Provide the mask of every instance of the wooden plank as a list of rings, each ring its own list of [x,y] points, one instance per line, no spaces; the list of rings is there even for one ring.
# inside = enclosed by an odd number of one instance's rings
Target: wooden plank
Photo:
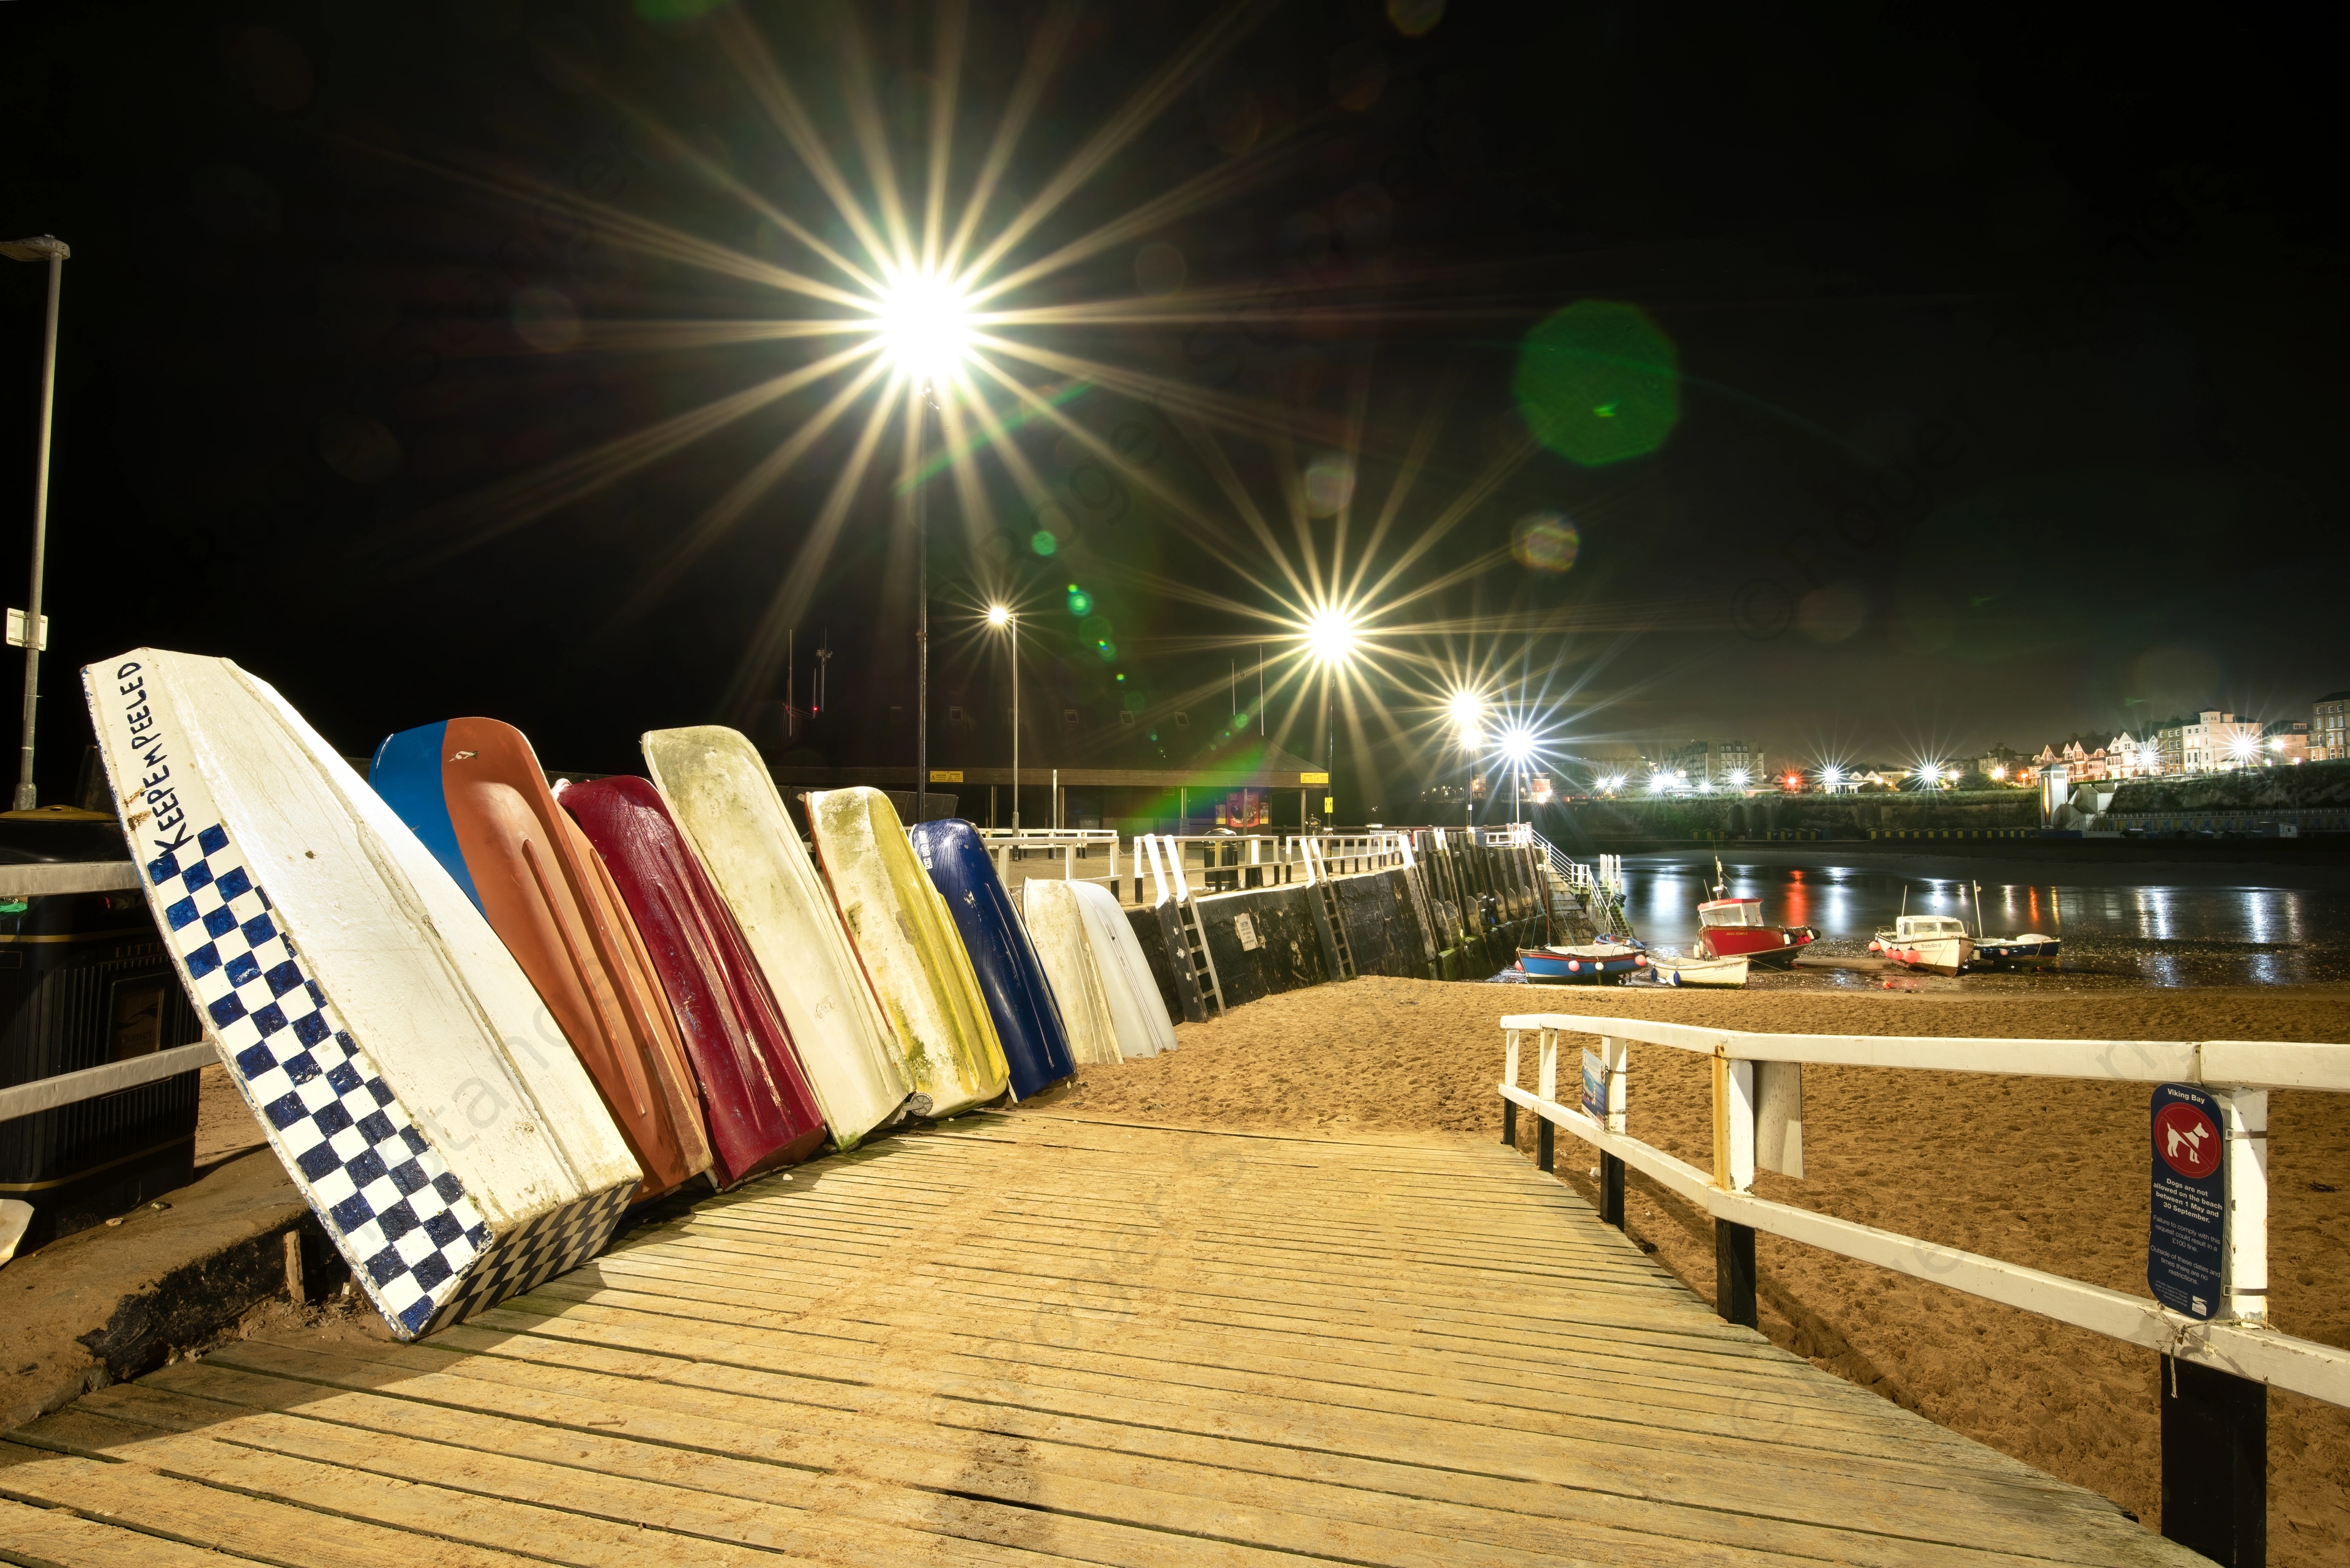
[[[228,1568],[228,1564],[255,1561],[82,1517],[69,1509],[36,1507],[0,1501],[0,1562],[29,1568]]]
[[[394,1390],[416,1399],[467,1405],[472,1420],[374,1395],[323,1398],[301,1384],[281,1383],[308,1418],[343,1422],[374,1433],[425,1433],[449,1427],[465,1446],[525,1457],[543,1452],[614,1478],[689,1477],[693,1487],[736,1497],[766,1498],[781,1486],[804,1502],[827,1501],[844,1516],[945,1528],[949,1519],[997,1538],[1016,1536],[1098,1562],[1141,1564],[1257,1562],[1263,1550],[1416,1568],[1525,1568],[1550,1558],[1522,1543],[1530,1533],[1563,1549],[1568,1534],[1454,1508],[1392,1501],[1375,1518],[1350,1519],[1315,1505],[1332,1490],[1208,1472],[1205,1486],[1170,1489],[1164,1466],[1140,1467],[1121,1455],[1093,1452],[1087,1475],[1037,1465],[1032,1445],[905,1445],[879,1441],[905,1429],[837,1420],[821,1431],[727,1418],[712,1407],[681,1412],[671,1390],[660,1390],[661,1404],[622,1402],[638,1389],[611,1379],[576,1394],[542,1376],[522,1385],[429,1376],[405,1380]],[[1663,1563],[1689,1554],[1663,1542],[1596,1534],[1574,1543],[1587,1561]],[[230,1389],[217,1369],[184,1380],[221,1397],[267,1398],[259,1377]],[[623,1423],[626,1439],[595,1429],[594,1422]],[[1427,1529],[1397,1529],[1399,1517],[1412,1517]]]
[[[192,1480],[359,1517],[380,1524],[484,1545],[527,1543],[532,1554],[598,1568],[639,1568],[648,1561],[711,1568],[753,1568],[781,1550],[851,1568],[922,1564],[993,1568],[1035,1559],[932,1535],[844,1521],[812,1511],[716,1498],[686,1489],[597,1476],[574,1469],[380,1431],[359,1442],[334,1424],[277,1415],[235,1417],[235,1441],[223,1440],[234,1408],[149,1387],[143,1382],[112,1388],[24,1428],[19,1437],[83,1457],[120,1457]],[[432,1428],[432,1412],[411,1407],[411,1429]],[[103,1413],[85,1407],[105,1396]]]
[[[1815,1557],[1825,1552],[1864,1563],[1979,1563],[1991,1554],[1934,1543],[1875,1540],[1656,1502],[1569,1491],[1540,1483],[1500,1481],[1451,1470],[1368,1464],[1291,1449],[1207,1438],[1186,1446],[1162,1431],[1061,1421],[1031,1423],[1012,1433],[973,1428],[950,1438],[944,1450],[959,1463],[998,1455],[1011,1469],[1148,1479],[1150,1487],[1176,1495],[1374,1523],[1410,1522],[1416,1532],[1462,1542],[1510,1542],[1577,1560],[1698,1562]],[[576,1386],[593,1395],[598,1412],[658,1397],[663,1412],[691,1417],[698,1440],[751,1452],[763,1443],[790,1444],[795,1461],[816,1457],[811,1438],[837,1438],[866,1448],[937,1445],[929,1412],[915,1400],[864,1403],[856,1415],[775,1417],[773,1404],[733,1384],[696,1393],[666,1379],[651,1392],[633,1357],[617,1360],[628,1376],[579,1375]],[[412,1390],[416,1397],[460,1402],[447,1378],[504,1384],[537,1407],[554,1384],[547,1364],[510,1365],[487,1355],[445,1358],[442,1377]],[[384,1358],[421,1366],[434,1351],[387,1347]]]
[[[1962,1492],[1940,1489],[1928,1468],[1824,1454],[1816,1464],[1799,1464],[1783,1449],[1762,1442],[1741,1453],[1690,1438],[1677,1447],[1640,1445],[1627,1460],[1608,1456],[1635,1446],[1621,1440],[1606,1446],[1553,1437],[1384,1415],[1244,1393],[1160,1386],[1050,1367],[990,1366],[987,1376],[970,1376],[935,1360],[922,1363],[941,1395],[1093,1417],[1132,1425],[1242,1437],[1262,1442],[1409,1463],[1434,1451],[1456,1468],[1804,1522],[1866,1529],[1875,1533],[2018,1548],[2064,1534],[2063,1521],[2089,1514],[2120,1520],[2108,1502],[2045,1478],[2037,1485],[1992,1477]],[[700,1339],[694,1354],[703,1362],[751,1363],[759,1347],[713,1337]],[[768,1363],[787,1370],[788,1356]]]
[[[1128,1127],[1020,1114],[980,1116],[771,1177],[630,1231],[608,1256],[419,1346],[301,1337],[231,1345],[38,1422],[24,1436],[204,1495],[235,1495],[291,1511],[330,1508],[458,1550],[505,1542],[561,1562],[742,1563],[778,1552],[847,1563],[1010,1568],[1047,1558],[1173,1568],[1256,1568],[1280,1556],[1415,1568],[1522,1568],[1558,1559],[1649,1565],[1843,1560],[1880,1568],[1980,1568],[1996,1559],[2178,1565],[2193,1561],[2097,1499],[1924,1422],[1721,1322],[1565,1188],[1507,1149],[1440,1140],[1359,1141]]]
[[[324,1513],[238,1488],[225,1490],[184,1480],[146,1464],[99,1461],[43,1450],[12,1440],[0,1441],[0,1499],[37,1508],[64,1509],[165,1541],[287,1568],[350,1568],[354,1563],[381,1562],[416,1568],[522,1568],[530,1562],[496,1548],[380,1526],[347,1509]]]

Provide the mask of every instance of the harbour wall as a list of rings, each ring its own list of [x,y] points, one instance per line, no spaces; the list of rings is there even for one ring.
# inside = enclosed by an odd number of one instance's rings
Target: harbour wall
[[[1420,857],[1418,864],[1331,877],[1328,883],[1355,974],[1449,980],[1482,980],[1510,966],[1519,947],[1544,940],[1546,885],[1530,847],[1456,844]],[[1227,1007],[1339,979],[1321,929],[1318,886],[1296,883],[1198,897],[1192,903]],[[1170,904],[1127,910],[1171,1019],[1187,1018],[1175,944],[1183,939]],[[1589,938],[1589,931],[1560,928],[1554,933],[1560,941]],[[1486,924],[1488,897],[1493,923]]]
[[[1770,841],[1773,836],[1865,840],[1876,834],[1975,832],[2037,829],[2041,825],[2039,795],[2034,790],[2000,789],[1911,794],[1728,795],[1601,800],[1553,805],[1539,808],[1536,828],[1568,849],[1606,849],[1618,845],[1723,841]]]

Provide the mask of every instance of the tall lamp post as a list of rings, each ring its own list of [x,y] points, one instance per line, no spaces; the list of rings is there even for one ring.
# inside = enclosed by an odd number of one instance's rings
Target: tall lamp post
[[[47,263],[49,270],[39,412],[29,591],[24,629],[25,662],[19,776],[14,794],[14,810],[32,810],[37,804],[34,773],[39,658],[42,642],[42,597],[53,421],[54,380],[63,264],[70,255],[69,246],[49,234],[0,244],[0,254],[17,261]]]
[[[920,459],[927,431],[927,409],[936,407],[941,383],[952,376],[969,350],[972,320],[958,282],[941,272],[918,268],[899,272],[889,280],[870,323],[883,348],[909,383],[912,402],[908,417],[918,423],[910,439],[916,484],[912,498],[918,584],[916,782],[914,813],[918,823],[924,817],[929,778],[927,734],[929,649],[928,622],[927,479],[920,472]]]
[[[1005,605],[998,604],[989,607],[986,618],[989,626],[1008,631],[1010,640],[1011,662],[1013,753],[1011,815],[1013,830],[1016,833],[1020,826],[1019,708],[1018,696],[1018,618],[1016,612]]]

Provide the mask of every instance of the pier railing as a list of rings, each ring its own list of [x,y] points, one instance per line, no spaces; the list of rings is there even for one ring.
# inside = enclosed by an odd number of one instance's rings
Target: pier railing
[[[2350,1350],[2278,1333],[2267,1323],[2267,1096],[2275,1090],[2350,1093],[2350,1045],[2228,1041],[2189,1043],[1854,1036],[1759,1033],[1619,1017],[1530,1013],[1504,1017],[1503,1142],[1515,1146],[1515,1113],[1521,1106],[1540,1118],[1537,1162],[1553,1168],[1553,1128],[1563,1128],[1600,1153],[1602,1219],[1621,1228],[1627,1168],[1711,1215],[1716,1226],[1716,1308],[1728,1321],[1756,1325],[1754,1231],[1770,1233],[2160,1352],[2171,1365],[2204,1369],[2182,1401],[2177,1371],[2165,1380],[2164,1433],[2197,1431],[2199,1443],[2264,1453],[2265,1414],[2255,1385],[2269,1385],[2350,1407]],[[2208,1321],[2174,1311],[2156,1301],[1762,1198],[1752,1190],[1757,1167],[1802,1177],[1801,1071],[1806,1064],[2199,1085],[2218,1106],[2227,1205],[2219,1298]],[[1712,1169],[1701,1169],[1628,1134],[1629,1045],[1635,1041],[1693,1053],[1711,1060]],[[2224,1562],[2259,1561],[2240,1549],[2264,1528],[2264,1469],[2209,1451],[2183,1462],[2176,1473],[2210,1472],[2195,1499],[2180,1494],[2180,1532],[2173,1527],[2172,1455],[2166,1450],[2164,1533]],[[1558,1100],[1560,1040],[1596,1035],[1596,1064],[1575,1063],[1569,1104]],[[1522,1044],[1531,1034],[1537,1047],[1537,1087],[1520,1086]]]

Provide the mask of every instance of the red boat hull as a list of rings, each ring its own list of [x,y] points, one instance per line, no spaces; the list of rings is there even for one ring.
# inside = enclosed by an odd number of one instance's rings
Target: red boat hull
[[[1700,956],[1709,958],[1746,957],[1751,967],[1790,969],[1797,957],[1815,940],[1817,932],[1811,928],[1788,928],[1725,926],[1702,928],[1697,942]]]
[[[712,1174],[721,1188],[812,1156],[826,1136],[821,1116],[774,998],[730,911],[685,842],[656,789],[641,777],[615,777],[568,787],[556,798],[600,855],[635,921],[670,1002],[699,1084],[715,1159]]]

